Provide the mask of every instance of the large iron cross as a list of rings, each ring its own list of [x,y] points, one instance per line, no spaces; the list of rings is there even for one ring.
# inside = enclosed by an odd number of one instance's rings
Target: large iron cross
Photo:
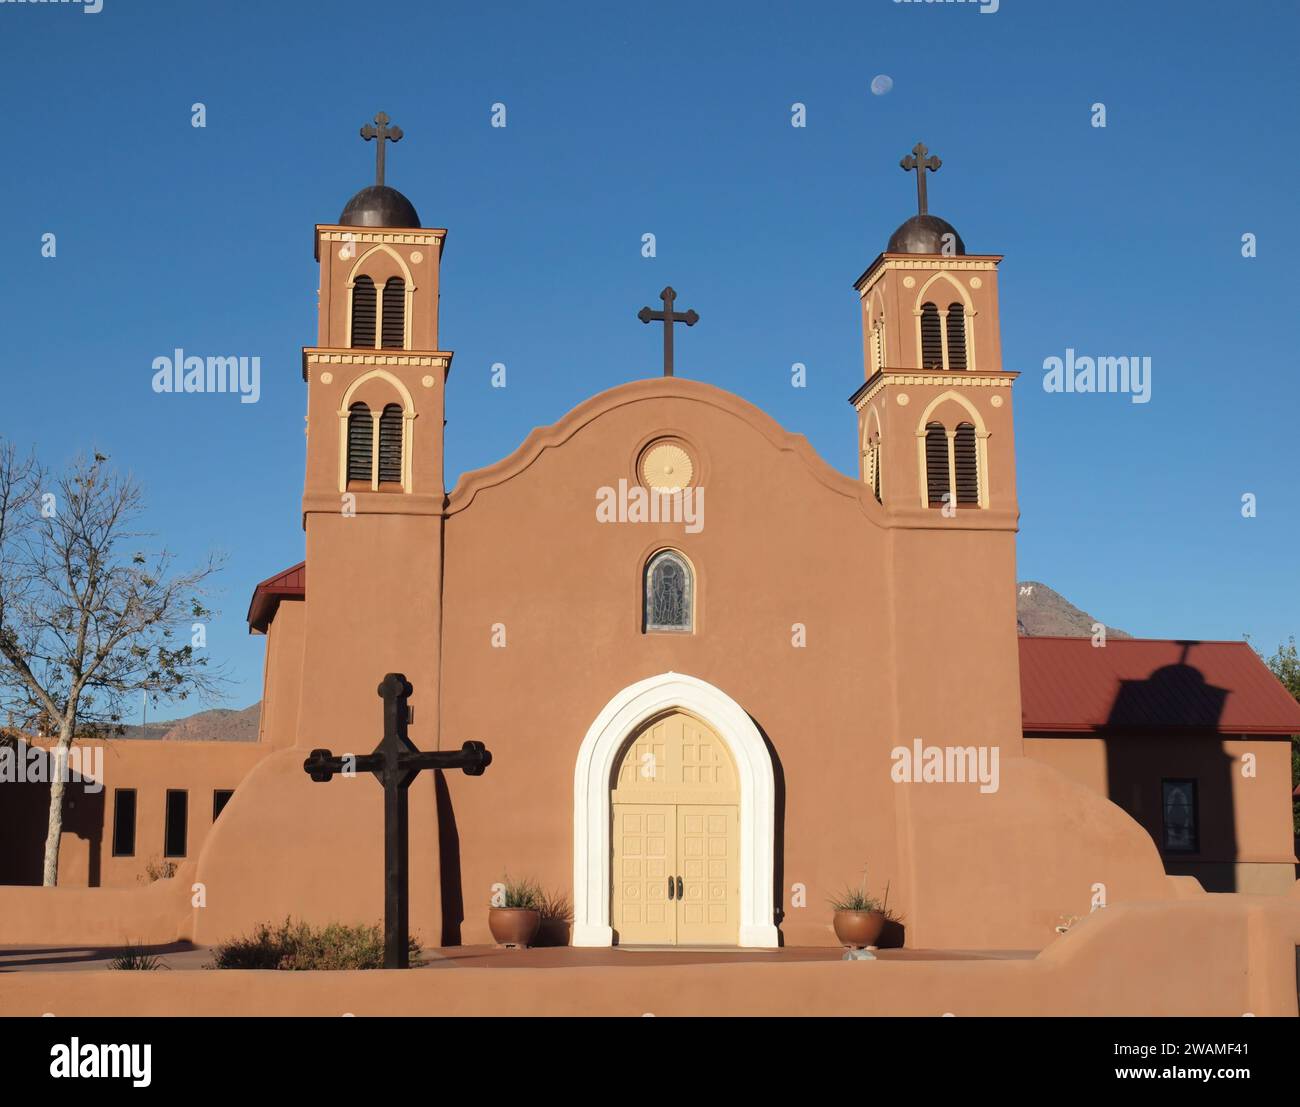
[[[926,157],[928,150],[924,143],[918,142],[911,154],[901,159],[900,166],[904,171],[917,171],[918,213],[922,215],[928,214],[928,203],[926,177],[926,171],[935,172],[942,166],[941,159],[936,156]]]
[[[664,376],[669,377],[674,376],[673,332],[673,324],[680,322],[692,327],[699,320],[699,316],[692,308],[684,313],[674,312],[673,307],[676,297],[675,290],[670,286],[662,290],[660,297],[664,305],[662,311],[654,311],[648,306],[641,308],[637,317],[644,323],[648,324],[654,321],[662,321],[664,326]]]
[[[493,759],[482,742],[468,741],[456,752],[419,752],[407,735],[409,712],[407,700],[414,689],[402,674],[388,673],[377,689],[384,702],[384,736],[371,755],[336,757],[327,749],[313,749],[302,766],[315,782],[328,782],[334,774],[369,770],[384,787],[385,847],[385,968],[409,968],[409,930],[408,787],[421,770],[462,768],[467,775],[480,776]]]
[[[389,118],[383,111],[374,117],[374,124],[364,125],[360,130],[361,137],[367,141],[377,138],[376,169],[376,184],[382,186],[385,182],[385,141],[396,142],[404,136],[401,128],[395,125],[389,128]]]

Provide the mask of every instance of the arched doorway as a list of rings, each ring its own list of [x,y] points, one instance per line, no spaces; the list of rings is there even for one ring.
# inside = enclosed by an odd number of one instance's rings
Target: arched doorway
[[[739,782],[734,761],[725,743],[711,727],[679,709],[646,722],[626,743],[614,778],[611,798],[612,824],[611,924],[618,944],[679,945],[739,944]]]
[[[614,943],[614,800],[619,787],[635,788],[637,783],[620,784],[627,754],[640,736],[653,732],[656,721],[682,718],[680,742],[687,744],[687,727],[692,723],[717,744],[716,752],[728,759],[720,764],[734,771],[733,803],[703,803],[706,790],[678,791],[681,801],[656,793],[649,797],[663,807],[672,806],[672,839],[679,844],[683,836],[704,835],[697,844],[680,844],[682,854],[702,847],[707,857],[710,828],[719,835],[726,828],[716,820],[729,812],[679,811],[677,807],[733,807],[735,820],[729,838],[735,845],[737,911],[730,941],[745,947],[777,947],[778,935],[774,920],[774,771],[765,742],[747,713],[719,688],[697,678],[668,672],[633,684],[616,694],[594,720],[579,750],[575,771],[574,818],[574,946],[607,946]],[[655,825],[668,839],[668,811],[642,813],[663,817]],[[667,843],[666,839],[662,891],[667,903]],[[692,899],[676,900],[676,876],[681,874],[686,893],[686,871],[674,873],[674,904]],[[633,792],[619,793],[629,803],[643,797]],[[720,943],[718,938],[700,937],[703,942]],[[690,819],[679,834],[678,820]],[[665,746],[662,756],[665,766],[670,754]],[[687,765],[684,751],[678,764]],[[647,834],[647,823],[637,833]]]

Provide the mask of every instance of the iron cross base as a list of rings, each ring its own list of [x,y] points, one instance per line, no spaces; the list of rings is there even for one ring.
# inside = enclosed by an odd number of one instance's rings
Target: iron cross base
[[[461,768],[469,776],[481,776],[493,758],[482,742],[466,741],[458,752],[420,752],[407,737],[409,714],[407,699],[414,689],[402,674],[389,673],[377,689],[384,702],[384,737],[369,755],[336,757],[327,749],[313,749],[302,766],[314,782],[327,782],[336,774],[351,775],[357,771],[371,771],[384,789],[385,851],[385,968],[409,968],[409,924],[408,787],[420,771]]]

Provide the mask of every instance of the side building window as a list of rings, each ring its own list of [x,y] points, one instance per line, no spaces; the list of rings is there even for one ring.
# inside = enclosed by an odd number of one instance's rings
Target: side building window
[[[164,838],[164,857],[175,858],[185,857],[187,853],[188,793],[183,790],[166,790]]]
[[[136,789],[126,788],[117,788],[114,793],[114,806],[112,840],[112,855],[128,857],[135,855],[137,798]]]
[[[213,793],[212,820],[216,821],[233,795],[233,790],[217,789]]]
[[[690,633],[693,629],[693,610],[694,600],[693,575],[688,562],[679,554],[671,550],[664,550],[654,555],[647,564],[645,573],[643,629],[647,632],[669,631]]]
[[[1197,792],[1197,782],[1193,779],[1163,779],[1162,784],[1162,802],[1163,824],[1162,845],[1165,852],[1189,853],[1199,851],[1199,838]]]

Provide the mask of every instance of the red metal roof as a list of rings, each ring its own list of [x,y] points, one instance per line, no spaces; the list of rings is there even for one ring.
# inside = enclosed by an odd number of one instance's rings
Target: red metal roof
[[[1104,647],[1094,647],[1090,638],[1020,637],[1020,663],[1023,731],[1028,732],[1096,732],[1115,733],[1300,734],[1300,706],[1246,642],[1133,639],[1109,639]]]
[[[254,590],[247,616],[250,633],[265,633],[282,599],[304,599],[305,593],[306,569],[303,561],[259,583]]]

